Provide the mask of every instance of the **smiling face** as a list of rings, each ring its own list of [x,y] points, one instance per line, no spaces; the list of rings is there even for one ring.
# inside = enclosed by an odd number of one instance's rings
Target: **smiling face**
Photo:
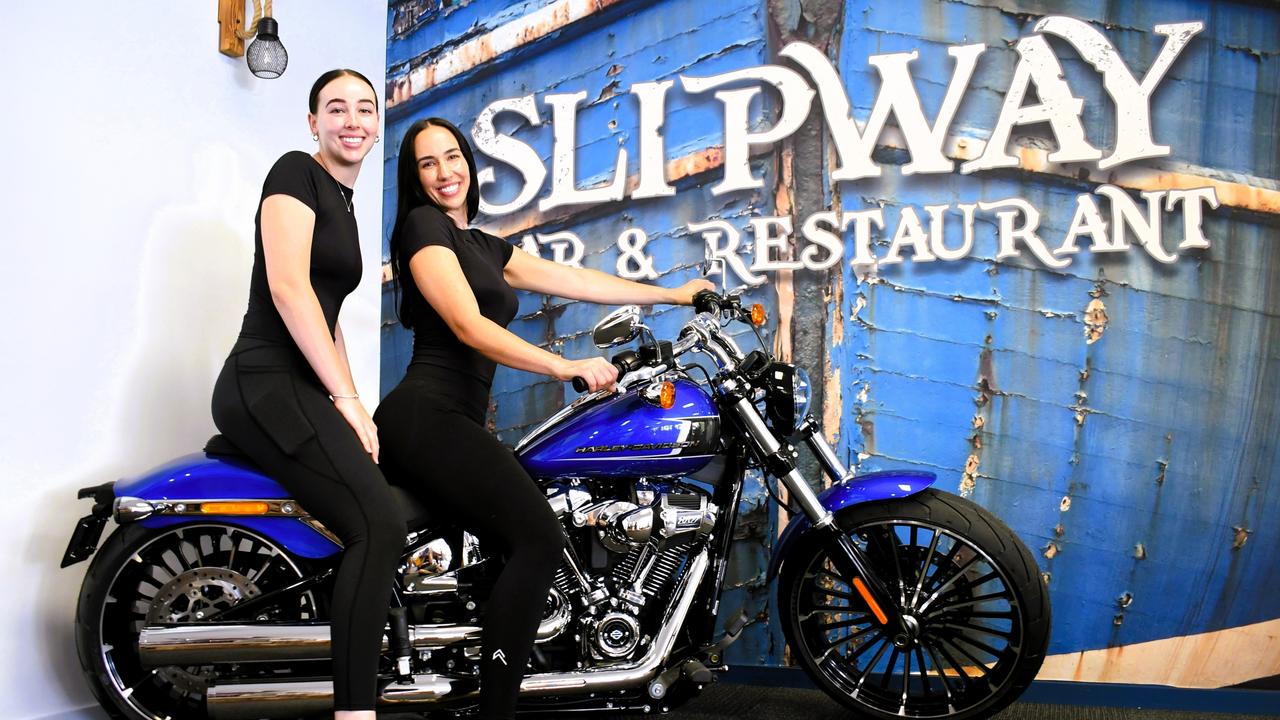
[[[417,136],[414,142],[414,150],[418,171],[418,177],[426,196],[455,221],[458,226],[464,228],[468,225],[467,208],[467,194],[471,183],[469,166],[453,134],[448,129],[428,124]]]
[[[371,87],[358,77],[342,76],[327,83],[319,92],[315,114],[309,113],[308,118],[313,134],[318,136],[320,155],[335,166],[357,167],[372,148],[378,132],[379,120],[376,98]]]

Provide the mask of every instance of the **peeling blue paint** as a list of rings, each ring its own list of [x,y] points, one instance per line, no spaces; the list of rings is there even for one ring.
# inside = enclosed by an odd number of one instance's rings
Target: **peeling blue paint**
[[[1033,549],[1050,580],[1055,616],[1052,653],[1073,652],[1211,631],[1280,617],[1280,597],[1264,589],[1276,585],[1279,494],[1272,489],[1280,464],[1280,218],[1225,208],[1207,213],[1203,229],[1214,245],[1164,266],[1139,251],[1115,256],[1080,252],[1064,270],[1049,269],[1025,257],[998,260],[993,218],[978,213],[974,253],[961,261],[880,266],[877,277],[861,277],[845,262],[833,269],[825,317],[795,316],[794,332],[822,321],[827,340],[824,361],[840,378],[836,451],[864,471],[914,467],[938,473],[942,489],[961,491],[970,454],[979,460],[971,497],[1004,518]],[[918,51],[912,70],[927,118],[935,116],[953,71],[947,45],[987,44],[951,133],[986,140],[1019,57],[1011,45],[1047,12],[1070,15],[1100,26],[1140,79],[1162,46],[1154,24],[1198,20],[1206,25],[1170,70],[1152,102],[1154,137],[1174,150],[1151,166],[1275,186],[1280,175],[1280,10],[1266,5],[1199,0],[1154,3],[915,0],[847,3],[832,55],[859,122],[868,116],[880,81],[869,54]],[[578,184],[609,178],[618,148],[625,148],[636,173],[638,106],[626,90],[634,83],[712,74],[769,63],[776,32],[765,0],[624,2],[420,94],[388,112],[384,231],[394,219],[396,150],[403,131],[416,118],[439,114],[466,129],[493,100],[533,93],[544,124],[513,130],[550,165],[551,133],[546,93],[588,92],[578,116]],[[643,227],[663,285],[692,278],[702,245],[685,231],[690,222],[721,217],[746,232],[749,217],[774,214],[777,149],[753,162],[766,190],[711,197],[720,170],[681,181],[675,197],[579,209],[564,219],[542,221],[532,232],[572,231],[585,241],[584,265],[613,273],[622,229]],[[821,173],[827,202],[849,210],[883,206],[887,230],[875,234],[875,254],[883,255],[903,207],[1022,197],[1041,211],[1041,234],[1053,248],[1067,232],[1077,197],[1109,179],[1096,168],[1083,179],[1009,172],[902,177],[903,152],[883,157],[884,177],[831,186],[830,168],[796,167],[795,173]],[[388,15],[388,83],[465,41],[548,4],[549,0],[475,0],[456,4],[391,2]],[[723,602],[725,617],[745,608],[755,621],[728,655],[731,663],[782,664],[785,650],[761,580],[779,518],[755,479],[741,501],[744,516]],[[585,332],[609,309],[522,294],[513,332],[574,358],[596,353]],[[566,385],[501,368],[494,382],[493,428],[509,444],[568,399]],[[722,107],[709,97],[689,96],[677,85],[667,96],[666,158],[675,158],[722,143]],[[1114,145],[1114,110],[1098,76],[1065,42],[1051,40],[1067,82],[1080,98],[1089,141],[1104,151]],[[384,301],[383,392],[398,380],[408,359],[408,335],[395,323],[388,292]],[[1109,319],[1094,343],[1086,343],[1086,308],[1097,296]],[[648,316],[659,335],[671,335],[688,311],[659,308]],[[500,166],[495,202],[513,197],[512,172]],[[795,6],[783,3],[779,27],[796,27]],[[751,291],[752,299],[774,305],[773,284]],[[949,245],[960,235],[959,213],[946,219]],[[1165,236],[1181,237],[1180,220],[1166,217]],[[1252,531],[1243,547],[1233,548],[1236,526]],[[393,32],[410,15],[417,12],[412,30]],[[755,120],[767,121],[769,107],[756,107]]]

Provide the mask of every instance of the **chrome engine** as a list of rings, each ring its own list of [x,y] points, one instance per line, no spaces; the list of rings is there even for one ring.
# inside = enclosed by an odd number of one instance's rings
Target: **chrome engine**
[[[549,495],[548,502],[562,520],[567,516],[573,527],[598,529],[598,540],[613,552],[625,552],[654,540],[662,548],[670,539],[689,534],[702,538],[715,526],[717,507],[704,495],[688,490],[658,493],[640,488],[636,490],[637,502],[612,499],[594,501],[589,491],[575,486],[556,486]]]
[[[715,529],[719,510],[706,493],[692,486],[668,482],[654,483],[642,479],[632,483],[565,481],[546,487],[547,499],[571,539],[553,584],[544,621],[549,630],[539,635],[540,646],[568,632],[576,639],[580,658],[609,663],[636,657],[656,631],[654,618],[662,613],[693,549]],[[460,591],[460,572],[486,558],[475,537],[464,532],[459,539],[434,538],[417,546],[401,568],[403,594],[413,597],[436,596],[443,601]]]
[[[644,619],[651,600],[665,596],[696,542],[713,532],[719,510],[706,495],[678,485],[668,486],[665,492],[654,491],[646,480],[637,482],[631,499],[597,498],[581,484],[559,484],[548,488],[548,502],[569,531],[576,527],[590,533],[607,557],[586,567],[572,555],[557,574],[554,587],[587,611],[580,617],[582,649],[599,661],[612,661],[632,657],[645,641]]]

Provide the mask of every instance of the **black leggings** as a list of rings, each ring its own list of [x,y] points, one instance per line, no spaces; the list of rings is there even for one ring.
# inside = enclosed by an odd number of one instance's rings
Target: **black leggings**
[[[379,430],[382,462],[393,481],[403,484],[430,505],[450,514],[491,548],[496,545],[508,559],[495,585],[483,620],[480,715],[484,719],[514,717],[520,682],[527,664],[550,586],[561,559],[566,537],[541,491],[516,460],[512,452],[498,442],[472,413],[444,398],[449,389],[406,378],[381,403],[374,418]]]
[[[353,429],[338,412],[296,348],[260,347],[241,351],[239,344],[227,361],[215,385],[212,404],[213,418],[219,430],[301,503],[302,507],[342,540],[344,549],[334,582],[331,606],[331,627],[335,710],[373,710],[376,702],[378,664],[395,568],[403,551],[406,532],[405,521],[379,468],[365,451]]]

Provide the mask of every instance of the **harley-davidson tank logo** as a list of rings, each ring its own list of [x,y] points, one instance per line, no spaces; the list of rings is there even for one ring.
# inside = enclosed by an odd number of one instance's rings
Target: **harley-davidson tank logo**
[[[669,451],[669,457],[697,456],[712,454],[719,437],[719,418],[715,417],[675,418],[673,429],[678,429],[672,441],[586,445],[576,448],[573,452],[577,455],[594,455],[641,451],[649,452],[660,451]]]
[[[692,441],[684,441],[680,442],[670,442],[648,443],[586,446],[577,448],[575,452],[580,454],[644,450],[681,449],[692,447],[698,444]]]

